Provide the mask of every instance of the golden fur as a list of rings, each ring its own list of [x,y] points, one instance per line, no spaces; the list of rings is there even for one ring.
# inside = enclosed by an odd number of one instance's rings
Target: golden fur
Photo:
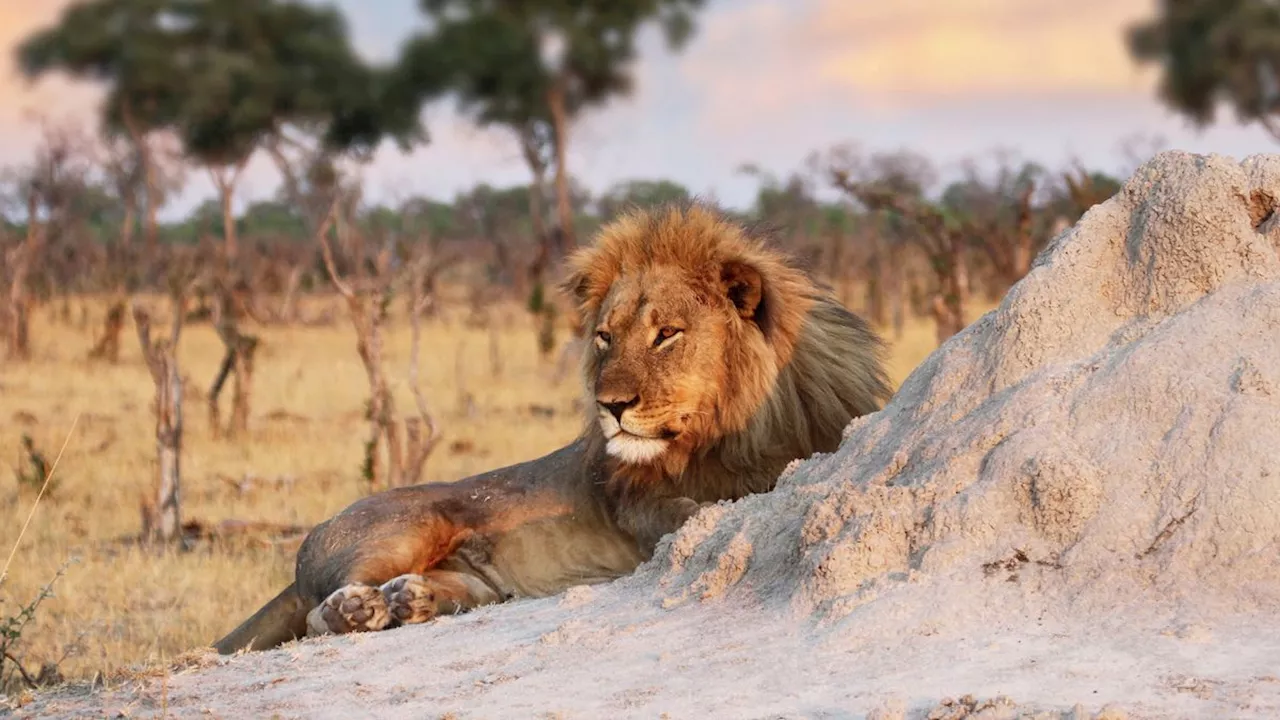
[[[214,646],[221,652],[267,648],[305,634],[377,630],[518,597],[546,597],[577,584],[603,582],[627,574],[652,554],[660,537],[679,528],[701,506],[772,489],[779,472],[793,459],[835,450],[850,419],[877,410],[891,393],[882,366],[882,346],[870,329],[798,269],[743,228],[700,205],[628,213],[601,230],[593,246],[573,254],[564,288],[578,304],[582,326],[592,339],[584,353],[582,375],[591,417],[579,439],[545,457],[452,483],[401,488],[364,498],[312,531],[299,550],[295,582]]]

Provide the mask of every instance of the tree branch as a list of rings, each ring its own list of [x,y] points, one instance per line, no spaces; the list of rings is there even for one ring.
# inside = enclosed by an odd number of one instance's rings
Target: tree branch
[[[329,210],[316,233],[317,240],[320,245],[324,264],[331,280],[340,294],[354,307],[357,301],[354,290],[343,280],[336,267],[331,246],[327,238],[329,230],[334,225],[334,217],[337,210],[339,199],[335,198]]]

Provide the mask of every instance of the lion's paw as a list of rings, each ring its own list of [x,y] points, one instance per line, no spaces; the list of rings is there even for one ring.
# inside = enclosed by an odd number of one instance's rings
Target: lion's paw
[[[385,597],[379,588],[361,584],[351,584],[336,590],[308,614],[308,627],[312,634],[363,632],[382,630],[391,622]]]
[[[414,624],[426,622],[434,618],[437,613],[437,598],[436,593],[426,579],[417,574],[406,574],[397,577],[383,584],[380,589],[386,601],[390,618],[402,624]]]

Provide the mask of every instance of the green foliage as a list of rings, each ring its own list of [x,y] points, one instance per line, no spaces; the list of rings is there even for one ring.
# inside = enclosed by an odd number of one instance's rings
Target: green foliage
[[[21,447],[19,463],[16,472],[16,476],[19,486],[37,492],[45,485],[45,480],[49,476],[50,464],[45,454],[36,447],[30,435],[24,432],[21,437]],[[45,492],[52,492],[54,488],[51,483]]]
[[[167,129],[177,132],[188,155],[213,166],[236,164],[251,155],[264,140],[291,124],[316,129],[333,149],[370,150],[388,133],[405,145],[425,137],[414,112],[412,119],[384,101],[395,73],[364,66],[350,45],[345,21],[336,9],[292,0],[92,0],[67,7],[54,26],[37,32],[18,45],[18,65],[29,79],[57,70],[108,85],[103,111],[106,127],[118,131],[132,124],[139,132]]]
[[[548,304],[545,295],[545,290],[543,282],[537,282],[533,284],[527,305],[527,309],[531,314],[536,315],[540,314]]]
[[[499,123],[519,127],[531,119],[546,117],[545,100],[558,72],[544,57],[544,38],[549,31],[559,33],[564,39],[564,69],[575,81],[565,103],[570,115],[633,89],[630,63],[636,58],[635,38],[640,26],[654,19],[661,23],[669,48],[680,49],[693,34],[693,12],[705,4],[703,0],[421,0],[420,5],[429,20],[430,30],[411,39],[405,46],[400,66],[401,88],[417,87],[419,99],[453,91],[463,106],[474,111],[480,124]]]
[[[135,123],[142,132],[164,126],[179,113],[183,91],[174,60],[178,55],[178,34],[164,26],[171,0],[98,0],[68,5],[54,26],[34,33],[16,47],[17,66],[30,80],[59,69],[74,76],[107,84],[107,94],[103,104],[104,123],[109,132],[123,132],[127,123]]]
[[[280,239],[292,239],[302,241],[307,239],[306,225],[298,212],[286,203],[272,200],[256,202],[248,206],[239,220],[239,232],[244,235]],[[221,214],[218,210],[210,220],[222,225]]]
[[[1163,102],[1201,126],[1213,123],[1219,102],[1224,101],[1233,107],[1236,117],[1243,121],[1259,121],[1280,140],[1280,130],[1272,116],[1280,109],[1280,7],[1268,0],[1161,0],[1157,17],[1130,27],[1125,38],[1130,54],[1137,62],[1157,64],[1162,69],[1158,94]]]
[[[631,208],[644,208],[672,203],[687,202],[691,197],[691,193],[683,185],[669,180],[630,180],[616,184],[604,193],[597,202],[599,214],[603,219],[610,219]]]
[[[65,573],[69,565],[79,561],[75,557],[61,566],[51,580],[43,586],[35,598],[24,605],[19,606],[12,615],[0,608],[0,694],[6,693],[15,684],[15,676],[20,678],[29,687],[34,687],[41,680],[33,680],[21,666],[18,651],[25,629],[35,618],[38,609],[45,600],[54,597],[53,586]],[[0,587],[3,587],[5,576],[0,574]],[[0,606],[7,600],[0,595]]]

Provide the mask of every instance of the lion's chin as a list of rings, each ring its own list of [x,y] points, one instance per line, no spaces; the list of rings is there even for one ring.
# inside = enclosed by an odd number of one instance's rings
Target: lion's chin
[[[607,441],[606,452],[624,464],[637,465],[650,464],[657,460],[667,451],[669,441],[664,439],[639,437],[623,431],[616,434]]]

